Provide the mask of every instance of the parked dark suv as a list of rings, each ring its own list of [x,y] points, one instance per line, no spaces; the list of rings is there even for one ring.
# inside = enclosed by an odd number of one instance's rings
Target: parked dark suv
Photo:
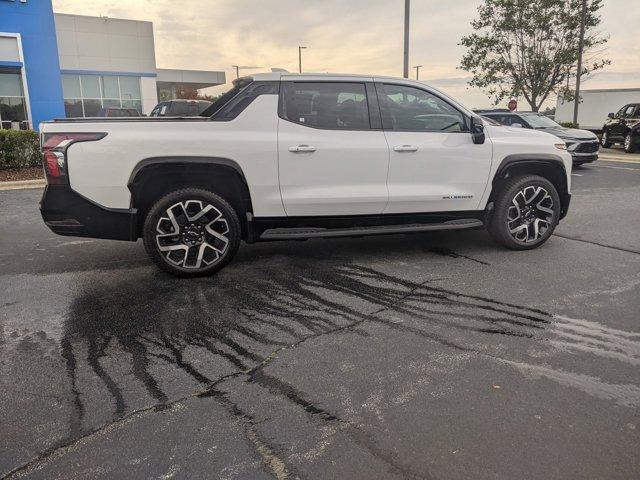
[[[626,152],[631,153],[635,151],[640,143],[640,103],[626,105],[616,113],[609,113],[608,118],[603,127],[603,131],[601,139],[601,145],[607,149],[614,143],[622,143]]]
[[[159,103],[152,111],[150,115],[152,117],[181,117],[198,116],[213,103],[205,100],[191,100],[177,99]]]
[[[586,130],[566,128],[560,125],[550,118],[538,113],[532,112],[512,112],[508,110],[475,110],[475,112],[506,126],[527,128],[540,130],[554,135],[565,141],[568,151],[572,154],[573,165],[579,165],[597,160],[599,149],[598,137],[593,133]]]

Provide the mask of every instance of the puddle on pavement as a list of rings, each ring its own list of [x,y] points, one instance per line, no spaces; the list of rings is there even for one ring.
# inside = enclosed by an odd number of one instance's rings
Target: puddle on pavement
[[[308,337],[348,328],[351,334],[368,335],[363,322],[374,323],[461,351],[492,357],[501,362],[499,347],[492,351],[485,347],[507,342],[522,342],[523,352],[529,347],[590,354],[636,366],[640,360],[640,343],[638,335],[608,328],[598,323],[553,316],[544,311],[443,289],[429,283],[417,283],[356,264],[343,264],[330,261],[291,259],[282,257],[248,266],[238,266],[246,271],[229,276],[190,280],[173,279],[146,269],[131,270],[129,277],[119,276],[80,285],[77,296],[72,300],[59,345],[69,385],[71,412],[69,423],[69,441],[79,437],[88,429],[86,393],[79,371],[88,369],[99,380],[110,397],[111,411],[104,416],[115,420],[128,412],[127,394],[120,381],[122,370],[112,371],[109,366],[116,362],[127,364],[131,374],[153,402],[161,405],[169,402],[171,394],[164,389],[167,379],[156,374],[158,365],[169,366],[173,375],[187,376],[205,389],[222,375],[202,367],[214,361],[226,366],[226,372],[246,371],[261,363],[270,352],[298,343]],[[636,386],[596,385],[598,379],[529,364],[519,359],[505,359],[519,370],[602,398],[614,400],[625,406],[640,405],[640,391]],[[256,370],[247,380],[286,397],[309,413],[333,421],[336,417],[314,405],[293,387],[267,375],[263,370]],[[27,335],[16,344],[28,349],[27,341],[34,342],[33,335]],[[456,253],[442,250],[438,254],[451,256]]]

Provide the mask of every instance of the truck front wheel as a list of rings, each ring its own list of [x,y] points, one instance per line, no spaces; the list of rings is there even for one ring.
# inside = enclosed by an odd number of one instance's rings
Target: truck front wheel
[[[517,250],[523,250],[535,248],[543,244],[552,234],[559,220],[561,207],[559,195],[554,185],[545,178],[535,175],[526,175],[512,178],[505,183],[494,204],[494,210],[489,222],[488,229],[493,239],[510,249]]]
[[[170,193],[159,199],[150,210],[144,224],[143,237],[145,248],[150,258],[162,269],[176,276],[189,277],[209,275],[223,268],[233,257],[238,249],[241,237],[241,229],[239,220],[235,211],[227,201],[210,191],[194,188],[185,188]]]

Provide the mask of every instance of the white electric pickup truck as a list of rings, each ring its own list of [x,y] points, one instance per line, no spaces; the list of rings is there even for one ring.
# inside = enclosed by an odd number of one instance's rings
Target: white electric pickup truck
[[[243,240],[247,242],[388,234],[486,227],[494,239],[510,249],[533,249],[546,241],[569,208],[572,159],[563,141],[548,133],[494,125],[441,92],[422,83],[406,79],[372,76],[272,73],[237,79],[233,87],[199,117],[102,118],[62,119],[43,123],[40,127],[47,185],[40,208],[45,223],[55,234],[135,241],[142,237],[149,256],[160,268],[179,276],[209,275],[229,263]]]

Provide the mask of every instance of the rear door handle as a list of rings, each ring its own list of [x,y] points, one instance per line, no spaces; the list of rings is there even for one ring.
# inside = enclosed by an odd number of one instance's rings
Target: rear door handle
[[[399,152],[414,152],[418,150],[418,147],[414,145],[398,145],[393,148],[394,151]]]
[[[314,152],[316,151],[316,147],[308,145],[298,145],[294,146],[290,146],[288,151],[295,153],[310,152]]]

